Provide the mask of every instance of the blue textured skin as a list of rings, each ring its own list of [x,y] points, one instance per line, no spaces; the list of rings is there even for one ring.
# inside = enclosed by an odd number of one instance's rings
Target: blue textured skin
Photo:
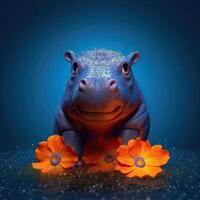
[[[63,135],[66,144],[71,145],[77,151],[78,155],[82,154],[84,143],[90,139],[101,137],[107,138],[117,136],[122,138],[123,143],[127,143],[129,139],[139,137],[143,140],[147,139],[150,127],[150,121],[148,111],[143,96],[133,75],[131,66],[137,62],[140,57],[139,52],[132,52],[129,56],[125,57],[121,53],[110,50],[100,49],[97,49],[84,52],[77,57],[72,51],[67,51],[65,54],[65,58],[71,65],[71,74],[66,87],[61,104],[59,107],[55,120],[55,133]]]

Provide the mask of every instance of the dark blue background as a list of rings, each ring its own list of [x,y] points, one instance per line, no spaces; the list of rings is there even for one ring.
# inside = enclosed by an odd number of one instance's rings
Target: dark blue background
[[[151,127],[150,138],[153,143],[167,143],[178,148],[200,148],[200,87],[200,70],[199,66],[200,50],[200,7],[197,1],[168,0],[164,1],[157,0],[137,1],[130,0],[112,1],[57,1],[37,0],[21,1],[5,0],[0,3],[0,84],[1,88],[0,97],[0,150],[4,151],[19,146],[29,146],[46,138],[52,134],[53,122],[56,110],[62,96],[67,78],[69,74],[69,65],[65,62],[63,54],[66,49],[71,49],[78,54],[84,50],[103,47],[121,51],[126,54],[135,49],[141,52],[142,59],[135,67],[134,72],[147,101],[151,116]]]

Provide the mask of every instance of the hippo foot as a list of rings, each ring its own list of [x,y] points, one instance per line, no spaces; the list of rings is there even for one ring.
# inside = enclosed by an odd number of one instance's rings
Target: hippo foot
[[[84,163],[80,158],[76,163],[75,166],[76,167],[83,167]]]

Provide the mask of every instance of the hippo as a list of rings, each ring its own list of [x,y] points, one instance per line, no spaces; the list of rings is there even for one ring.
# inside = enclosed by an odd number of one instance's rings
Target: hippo
[[[65,91],[62,100],[55,118],[54,133],[63,136],[65,144],[69,145],[75,149],[79,157],[82,156],[84,144],[89,140],[97,138],[103,138],[107,139],[111,137],[120,137],[123,143],[126,144],[130,139],[140,137],[143,141],[147,140],[150,127],[150,118],[144,98],[135,78],[133,74],[132,67],[140,58],[139,52],[135,51],[131,52],[128,56],[125,56],[121,53],[116,51],[104,49],[95,49],[82,52],[78,56],[69,50],[65,52],[64,57],[70,64],[71,70],[70,76],[65,88]]]

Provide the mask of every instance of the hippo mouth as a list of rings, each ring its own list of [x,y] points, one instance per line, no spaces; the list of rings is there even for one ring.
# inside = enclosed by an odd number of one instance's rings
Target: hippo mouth
[[[120,114],[121,116],[122,110],[122,106],[119,105],[109,110],[102,110],[104,109],[100,110],[99,109],[97,110],[91,110],[84,108],[80,106],[78,106],[78,112],[81,117],[81,118],[92,121],[108,121],[116,119]]]

